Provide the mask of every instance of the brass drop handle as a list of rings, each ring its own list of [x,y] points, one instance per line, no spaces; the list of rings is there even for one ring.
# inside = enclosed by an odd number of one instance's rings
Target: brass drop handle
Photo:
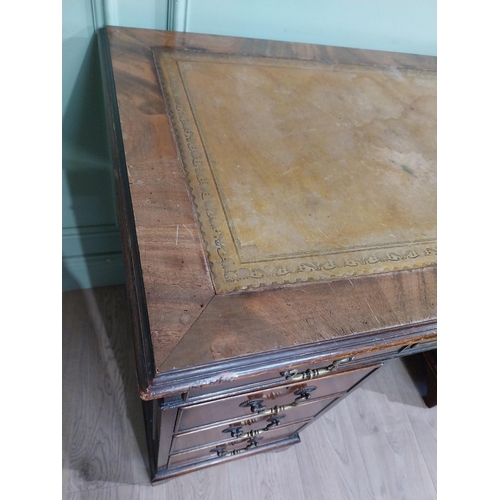
[[[248,445],[243,448],[237,449],[230,451],[231,452],[226,451],[226,445],[219,446],[214,449],[210,450],[210,453],[216,453],[217,457],[232,456],[239,454],[249,449],[258,445],[258,441],[263,438],[252,438],[248,440]]]
[[[294,408],[304,401],[309,399],[312,391],[316,390],[316,387],[305,387],[305,388],[295,391],[294,395],[298,396],[292,403],[285,405],[278,405],[271,408],[266,409],[263,404],[263,399],[259,399],[249,400],[244,402],[239,405],[241,407],[250,407],[252,412],[261,415],[275,415],[279,413],[287,411]]]
[[[242,426],[233,426],[235,427],[230,427],[222,430],[223,433],[230,433],[232,438],[239,438],[245,435],[245,434],[242,430]]]
[[[253,414],[254,413],[260,413],[265,410],[265,406],[263,404],[264,399],[251,399],[253,400],[249,400],[245,401],[238,406],[243,407],[250,407]]]
[[[268,424],[265,428],[253,430],[249,431],[245,433],[242,430],[242,426],[236,426],[227,428],[221,431],[224,433],[230,433],[232,438],[252,438],[269,430],[276,426],[280,425],[280,420],[286,417],[285,413],[284,415],[277,416],[267,419]]]
[[[297,381],[308,380],[336,371],[341,363],[342,364],[351,361],[354,357],[348,357],[333,361],[330,365],[324,368],[316,369],[308,369],[303,372],[299,372],[295,370],[280,372],[280,375],[285,377],[288,381]]]

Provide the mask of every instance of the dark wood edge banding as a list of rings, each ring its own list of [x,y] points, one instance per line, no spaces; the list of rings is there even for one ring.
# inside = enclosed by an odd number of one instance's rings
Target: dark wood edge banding
[[[147,449],[147,453],[150,475],[150,479],[152,479],[156,473],[158,460],[159,446],[159,437],[161,417],[161,411],[158,404],[154,401],[142,401],[143,415],[145,430]]]
[[[198,365],[195,373],[191,367],[183,368],[161,373],[154,379],[146,394],[141,395],[145,399],[154,399],[205,386],[215,385],[219,383],[250,376],[258,373],[276,371],[291,366],[298,366],[309,363],[325,361],[340,357],[344,354],[365,349],[376,342],[380,345],[381,340],[388,348],[391,344],[403,346],[408,344],[431,340],[436,337],[437,325],[435,320],[421,323],[398,327],[319,342],[305,346],[295,346],[278,350],[219,361],[204,365]],[[353,367],[350,363],[345,367]],[[367,359],[366,362],[374,362]]]
[[[135,350],[137,375],[140,393],[146,392],[154,379],[155,367],[146,303],[144,287],[130,191],[127,179],[127,169],[120,122],[120,117],[116,94],[109,42],[106,27],[98,30],[98,40],[107,116],[113,159],[115,181],[117,196],[120,201],[117,208],[120,221],[122,244],[124,255],[129,303],[133,326],[133,338]]]

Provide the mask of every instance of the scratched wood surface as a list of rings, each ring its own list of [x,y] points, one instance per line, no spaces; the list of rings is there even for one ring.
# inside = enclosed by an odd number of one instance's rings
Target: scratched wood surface
[[[430,409],[426,407],[400,360],[390,361],[346,399],[321,417],[301,434],[302,442],[282,451],[254,456],[191,473],[152,487],[147,476],[141,408],[134,381],[134,361],[131,348],[132,341],[124,286],[63,293],[62,367],[63,371],[63,466],[62,499],[70,500],[222,499],[252,500],[259,498],[282,500],[286,498],[306,498],[350,500],[432,500],[436,498],[436,424],[437,406]]]
[[[215,296],[208,308],[178,344],[161,368],[162,371],[182,366],[209,362],[244,354],[250,354],[339,337],[344,337],[356,332],[371,331],[414,323],[435,318],[436,296],[436,273],[434,268],[413,271],[322,283],[313,288],[298,285],[273,291],[252,292],[224,297]]]
[[[124,146],[128,181],[131,196],[134,201],[133,210],[136,235],[127,235],[137,239],[141,260],[141,268],[148,311],[151,338],[153,343],[155,364],[159,366],[210,301],[214,293],[183,171],[166,112],[162,94],[158,83],[150,47],[135,41],[118,30],[111,46],[112,68],[120,114],[121,134]]]
[[[247,57],[274,57],[304,61],[309,64],[358,65],[363,68],[390,67],[401,73],[420,71],[435,75],[437,59],[428,57],[290,43],[123,28],[107,28],[112,64],[112,79],[115,84],[131,199],[119,203],[131,203],[136,230],[126,238],[137,238],[150,329],[139,334],[151,337],[155,369],[159,372],[237,356],[308,343],[339,336],[347,336],[436,318],[435,285],[436,279],[435,267],[431,266],[413,271],[399,271],[393,276],[380,274],[375,282],[371,276],[352,278],[351,282],[330,280],[325,270],[336,268],[331,262],[317,260],[299,269],[304,283],[290,285],[272,284],[264,290],[235,294],[215,293],[214,257],[207,248],[197,209],[205,202],[205,213],[215,221],[215,210],[205,191],[196,194],[185,168],[186,155],[181,144],[193,131],[181,129],[185,118],[170,119],[161,84],[171,80],[158,70],[158,51],[170,50]],[[412,157],[415,163],[398,167],[398,176],[405,176],[404,182],[422,182],[404,170],[428,172],[433,164],[432,158],[423,162]],[[432,232],[432,199],[429,206],[420,201],[415,205],[417,215],[426,210],[424,233]],[[414,128],[415,136],[433,137],[433,124],[427,127],[417,121]],[[215,243],[230,276],[234,270],[219,238]],[[388,258],[397,266],[412,267],[413,253],[401,261],[395,253]],[[192,143],[185,149],[197,166],[200,159]],[[432,114],[431,95],[422,106]],[[269,266],[278,274],[287,274],[282,266]],[[411,230],[418,226],[418,217],[413,213],[412,218]],[[434,150],[431,143],[424,156],[432,156]],[[196,182],[206,182],[200,172]],[[247,226],[252,221],[248,217],[241,222]],[[378,257],[362,264],[369,267]],[[344,292],[352,300],[351,304],[343,297]],[[327,212],[321,211],[323,219],[327,220]]]

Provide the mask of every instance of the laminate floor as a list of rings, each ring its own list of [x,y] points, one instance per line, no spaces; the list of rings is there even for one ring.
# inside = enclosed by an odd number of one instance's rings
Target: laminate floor
[[[63,293],[63,414],[62,418],[63,464],[63,500],[144,500],[149,499],[216,500],[307,500],[430,500],[436,498],[436,407],[427,409],[402,362],[398,360],[389,361],[367,382],[300,434],[302,442],[287,449],[249,457],[199,471],[153,486],[149,484],[146,468],[146,452],[140,401],[137,394],[125,287],[111,287]]]

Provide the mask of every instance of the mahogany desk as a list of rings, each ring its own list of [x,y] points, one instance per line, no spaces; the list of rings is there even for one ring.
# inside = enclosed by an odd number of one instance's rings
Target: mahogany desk
[[[140,395],[143,404],[152,481],[298,442],[300,430],[337,403],[391,357],[434,349],[436,338],[436,59],[431,57],[291,43],[124,28],[107,28],[98,33],[110,126]]]

